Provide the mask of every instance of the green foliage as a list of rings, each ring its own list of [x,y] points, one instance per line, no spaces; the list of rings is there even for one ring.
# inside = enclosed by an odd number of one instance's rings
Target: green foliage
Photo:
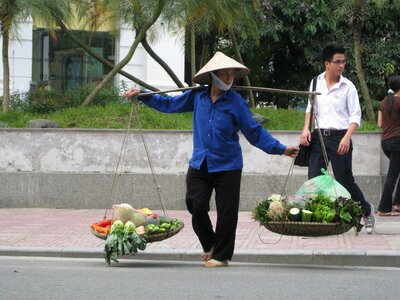
[[[334,1],[320,0],[313,1],[295,0],[284,1],[278,0],[259,0],[260,8],[259,12],[262,16],[263,21],[259,25],[259,43],[244,39],[238,40],[245,64],[251,68],[250,81],[253,86],[263,86],[297,90],[307,90],[312,77],[323,71],[324,67],[320,59],[322,47],[329,41],[335,40],[346,44],[348,62],[344,75],[350,79],[360,89],[359,80],[355,69],[354,56],[353,33],[352,29],[349,25],[350,16],[354,16],[353,5],[356,2],[339,0]],[[385,7],[383,1],[357,1],[362,7],[364,18],[362,36],[362,65],[366,82],[372,99],[382,100],[387,90],[386,85],[388,76],[400,72],[400,63],[398,53],[400,45],[400,19],[399,0],[388,0]],[[277,105],[279,109],[304,103],[304,99],[287,95],[275,95],[268,95],[267,102]],[[256,102],[265,101],[265,95],[257,95]],[[360,92],[361,105],[365,106],[363,97]]]
[[[59,111],[68,108],[80,106],[93,89],[92,85],[86,84],[88,85],[77,85],[72,88],[65,91],[57,90],[36,89],[29,92],[25,95],[27,104],[25,108],[28,112],[44,114]],[[119,95],[118,89],[114,87],[107,87],[98,93],[93,103],[95,105],[106,105],[107,103],[119,101],[122,99]],[[11,106],[13,110],[12,104]]]

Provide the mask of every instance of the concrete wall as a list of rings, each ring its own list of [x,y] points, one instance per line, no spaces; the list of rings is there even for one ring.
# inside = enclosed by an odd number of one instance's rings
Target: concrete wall
[[[143,131],[141,136],[140,131],[130,131],[127,135],[125,149],[120,156],[125,130],[28,129],[11,129],[5,128],[0,130],[0,207],[46,207],[69,208],[109,208],[114,203],[128,202],[137,207],[161,208],[158,190],[167,209],[185,209],[185,177],[192,148],[192,133],[188,131]],[[241,199],[241,210],[251,210],[257,200],[261,200],[274,192],[287,195],[294,194],[306,179],[306,168],[295,167],[291,169],[292,159],[283,156],[269,155],[252,146],[241,135],[241,140],[244,156],[244,163]],[[368,199],[378,205],[384,177],[389,161],[381,154],[379,133],[356,133],[354,139],[353,171],[357,181]],[[271,133],[284,144],[297,145],[300,132],[275,131]],[[142,138],[142,135],[145,140],[154,170],[153,177]],[[155,187],[158,182],[159,190]]]

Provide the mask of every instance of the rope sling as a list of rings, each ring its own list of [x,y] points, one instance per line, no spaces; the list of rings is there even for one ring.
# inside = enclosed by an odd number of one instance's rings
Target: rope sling
[[[128,125],[125,132],[121,148],[113,178],[112,184],[108,198],[107,204],[104,216],[104,220],[106,218],[108,209],[107,207],[110,207],[111,203],[116,203],[115,191],[118,181],[121,176],[123,172],[123,163],[125,160],[126,147],[127,139],[131,127],[133,115],[135,112],[135,116],[138,123],[138,129],[141,139],[151,171],[153,181],[157,191],[158,199],[160,203],[164,216],[168,216],[167,210],[163,199],[161,191],[161,187],[158,183],[154,168],[148,148],[147,144],[144,137],[140,120],[138,112],[139,105],[138,101],[134,101],[136,102],[132,104],[128,121]],[[114,200],[112,199],[114,194]]]
[[[283,235],[296,236],[306,236],[311,237],[333,235],[341,234],[350,230],[353,227],[349,224],[333,223],[297,222],[289,221],[271,221],[263,226],[272,232],[280,234],[280,236],[278,240],[274,242],[264,242],[259,233],[257,234],[261,242],[265,244],[277,244],[281,239]],[[315,122],[317,131],[321,145],[323,155],[327,173],[332,178],[332,182],[335,180],[334,173],[328,157],[323,137],[319,124],[317,116],[314,109],[317,93],[311,91],[310,96],[311,113],[310,114],[310,124]],[[293,174],[295,158],[293,158],[280,195],[285,197],[285,192],[288,181]],[[337,199],[338,195],[335,183],[332,186]],[[311,132],[311,125],[310,130]]]
[[[164,216],[168,218],[168,213],[161,192],[161,187],[158,182],[154,169],[153,163],[150,154],[146,141],[144,137],[138,111],[140,102],[136,101],[132,104],[128,120],[128,124],[124,134],[124,136],[113,177],[111,188],[107,198],[105,211],[103,220],[107,219],[108,208],[112,207],[112,203],[116,204],[116,194],[115,192],[117,188],[119,180],[122,176],[124,163],[126,154],[126,148],[129,132],[131,128],[134,113],[138,124],[138,129],[141,139],[142,144],[143,144],[155,187],[156,187],[158,199]],[[155,233],[151,235],[146,235],[145,239],[147,243],[161,241],[177,234],[184,226],[183,221],[177,227],[164,233]],[[91,232],[97,237],[103,239],[107,239],[107,234],[99,233],[92,229]],[[114,209],[112,218],[114,218]]]
[[[122,174],[123,164],[125,159],[127,139],[131,126],[134,113],[138,123],[138,129],[146,154],[147,159],[149,164],[154,184],[156,188],[159,202],[162,210],[165,216],[169,215],[162,196],[161,187],[158,183],[153,164],[143,133],[138,111],[139,105],[139,101],[135,101],[132,105],[128,121],[128,125],[125,132],[117,163],[114,173],[111,189],[108,198],[104,216],[104,220],[107,215],[108,207],[110,207],[111,203],[116,201],[115,196],[115,191],[118,184],[118,181]],[[316,96],[321,94],[315,91],[298,91],[259,87],[253,87],[233,86],[232,88],[239,90],[250,90],[266,92],[305,95],[309,95],[311,107],[314,107]],[[349,230],[351,228],[345,228],[342,226],[333,228],[328,228],[328,226],[333,224],[324,224],[325,230],[321,231],[321,228],[315,223],[306,224],[311,228],[315,228],[314,232],[302,232],[301,235],[308,235],[317,236],[342,233]],[[315,121],[320,139],[325,163],[330,176],[333,178],[333,171],[329,161],[321,130],[320,129],[317,116],[315,114],[309,116],[315,120]],[[171,92],[181,92],[187,90],[191,90],[203,88],[205,86],[197,86],[191,87],[174,89],[161,91],[147,92],[139,94],[141,96],[148,96],[156,94],[165,94]],[[278,227],[272,228],[265,227],[271,231],[283,234],[288,234],[285,228],[288,222],[267,222],[270,223],[280,223]],[[293,158],[280,195],[284,195],[287,184],[293,173],[295,157]],[[290,231],[288,235],[297,235]],[[167,236],[160,239],[161,240],[168,237]]]

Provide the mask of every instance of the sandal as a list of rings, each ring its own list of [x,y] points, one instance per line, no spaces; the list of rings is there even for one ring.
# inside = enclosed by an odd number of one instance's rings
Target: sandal
[[[204,265],[204,266],[208,268],[219,267],[227,267],[228,265],[228,261],[226,260],[220,261],[213,259],[209,259],[211,260],[206,261]]]
[[[378,211],[378,216],[387,217],[395,217],[400,216],[400,213],[394,212],[382,212]]]
[[[393,206],[393,210],[396,212],[400,212],[400,204],[397,204]]]
[[[203,252],[201,255],[201,259],[205,262],[209,261],[210,260],[211,260],[213,252],[213,248],[211,248],[210,251],[207,252]]]

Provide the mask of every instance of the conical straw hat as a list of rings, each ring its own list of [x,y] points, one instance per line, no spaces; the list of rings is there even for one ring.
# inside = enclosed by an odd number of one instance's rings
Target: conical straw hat
[[[247,67],[243,65],[231,58],[227,56],[221,52],[216,52],[215,54],[203,68],[201,68],[193,78],[193,81],[199,84],[210,84],[212,81],[211,77],[209,73],[217,70],[231,68],[237,69],[237,72],[235,74],[235,79],[241,78],[247,75],[251,71]]]

